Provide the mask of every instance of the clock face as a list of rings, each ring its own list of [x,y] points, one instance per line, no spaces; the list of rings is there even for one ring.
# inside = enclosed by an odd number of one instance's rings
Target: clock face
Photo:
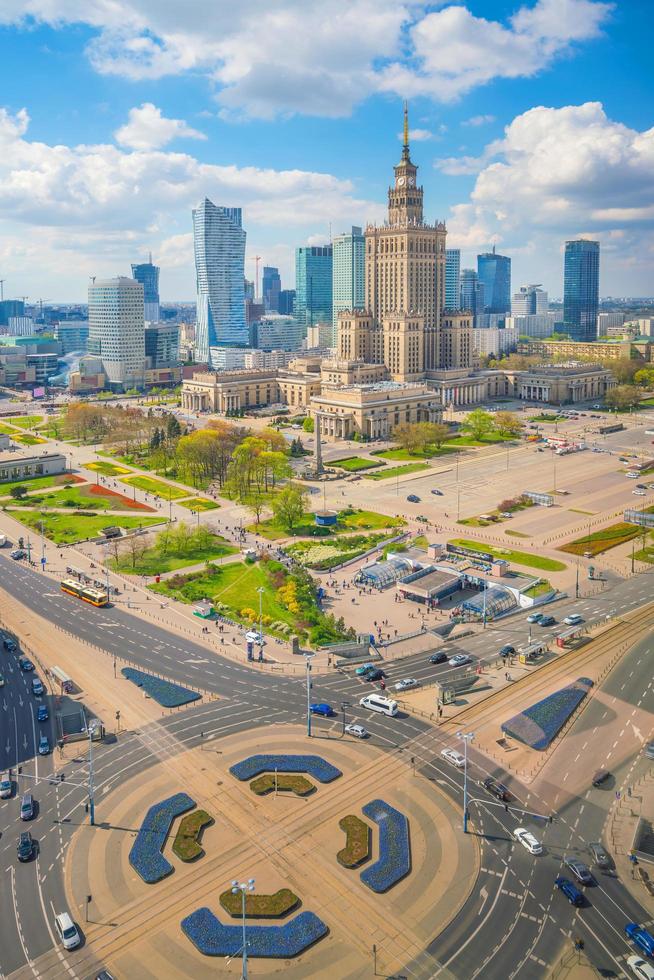
[[[404,186],[405,182],[405,177],[403,176],[399,176],[397,182],[398,186]]]

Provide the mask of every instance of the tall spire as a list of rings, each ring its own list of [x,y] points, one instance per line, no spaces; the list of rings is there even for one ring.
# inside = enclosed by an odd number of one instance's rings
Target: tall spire
[[[407,161],[410,159],[409,146],[409,133],[408,110],[408,103],[406,99],[404,102],[404,116],[403,139],[403,148],[402,159]]]

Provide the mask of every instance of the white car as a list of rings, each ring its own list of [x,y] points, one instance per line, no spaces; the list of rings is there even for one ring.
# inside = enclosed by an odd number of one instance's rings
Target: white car
[[[440,755],[449,763],[457,768],[463,768],[465,764],[465,759],[463,755],[455,750],[453,749],[448,748],[441,750]]]
[[[68,950],[73,949],[80,945],[81,939],[77,929],[70,916],[66,911],[55,916],[55,927],[64,948]]]
[[[633,489],[632,494],[640,496],[646,496],[646,491],[641,489]]]
[[[450,658],[448,662],[450,666],[459,667],[468,664],[472,662],[472,657],[468,655],[464,654],[458,654]]]
[[[570,626],[577,625],[583,623],[583,619],[581,615],[577,614],[571,614],[563,619],[563,623]]]
[[[357,738],[363,739],[368,737],[368,731],[361,725],[353,723],[345,725],[345,733]]]
[[[412,689],[418,687],[419,683],[416,679],[412,678],[404,678],[396,683],[394,686],[394,689],[399,692]]]
[[[516,828],[513,833],[515,839],[533,855],[538,855],[542,853],[542,845],[533,834],[524,828]]]
[[[265,640],[259,631],[249,630],[251,631],[246,632],[245,637],[248,642],[254,643],[260,645],[265,645],[266,641]]]
[[[646,961],[641,956],[634,955],[627,958],[627,964],[633,974],[641,980],[654,980],[654,966]]]

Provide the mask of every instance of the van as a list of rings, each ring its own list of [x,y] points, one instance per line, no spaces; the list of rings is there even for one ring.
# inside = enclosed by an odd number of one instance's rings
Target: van
[[[359,704],[363,707],[390,716],[395,716],[398,711],[398,706],[395,700],[376,694],[370,694],[360,699]]]
[[[440,755],[449,763],[457,768],[463,768],[465,764],[465,760],[464,755],[451,748],[446,748],[441,751]]]
[[[75,948],[80,945],[81,940],[79,933],[70,916],[66,911],[55,916],[55,927],[64,948],[68,950]]]

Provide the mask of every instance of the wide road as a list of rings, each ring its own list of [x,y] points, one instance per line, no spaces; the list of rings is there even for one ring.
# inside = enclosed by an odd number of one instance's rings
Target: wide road
[[[455,922],[415,963],[406,965],[406,976],[470,978],[482,971],[489,978],[543,977],[573,933],[583,934],[596,966],[620,976],[629,950],[622,933],[626,920],[646,921],[647,916],[617,879],[602,879],[589,891],[590,907],[575,914],[552,886],[564,854],[586,854],[588,840],[598,839],[613,794],[587,789],[554,808],[549,800],[493,771],[508,783],[516,798],[509,814],[477,788],[471,809],[472,831],[482,835],[482,873],[473,894]],[[119,608],[95,610],[59,593],[51,580],[3,557],[0,561],[1,586],[22,602],[62,628],[144,668],[220,693],[222,701],[176,715],[96,750],[96,778],[101,820],[102,798],[143,767],[173,756],[183,748],[207,739],[274,722],[296,722],[304,718],[305,692],[302,680],[266,674],[211,654],[207,649]],[[0,922],[0,967],[4,977],[51,946],[52,908],[62,908],[61,858],[75,825],[84,818],[86,759],[82,756],[78,763],[67,763],[65,783],[38,783],[40,812],[34,826],[43,842],[38,866],[17,866],[12,849],[20,827],[13,800],[0,804],[5,887]],[[315,677],[312,697],[339,706],[342,700],[349,700],[348,716],[366,724],[374,742],[392,752],[398,752],[462,805],[462,774],[440,758],[441,749],[453,741],[419,719],[405,715],[390,719],[364,714],[357,704],[366,687],[350,675],[337,672]],[[612,672],[609,685],[617,685],[620,700],[654,716],[650,646],[635,647]],[[584,612],[589,622],[650,600],[648,575],[617,584],[606,594],[590,598]],[[31,743],[28,734],[33,700],[23,678],[16,671],[8,683],[22,712],[8,755],[27,740],[22,757],[34,759],[34,729]],[[520,615],[465,642],[474,656],[484,656],[527,629]],[[530,828],[545,842],[546,854],[534,858],[512,840],[512,832],[520,823]],[[425,665],[424,656],[390,666],[391,679],[440,669]],[[596,699],[576,724],[596,726],[602,739],[601,701]],[[488,760],[471,749],[469,774],[474,782],[489,773]],[[340,718],[318,723],[323,733],[340,738]],[[62,956],[62,969],[78,977],[74,953]],[[2,711],[1,748],[13,713]],[[23,872],[33,891],[21,891],[17,876]],[[648,733],[644,730],[629,759],[635,757]],[[630,761],[615,770],[617,786]],[[56,760],[49,756],[37,764],[51,767]],[[571,602],[556,612],[559,617],[575,605]],[[208,660],[199,672],[192,660]],[[522,815],[521,808],[537,815]]]

